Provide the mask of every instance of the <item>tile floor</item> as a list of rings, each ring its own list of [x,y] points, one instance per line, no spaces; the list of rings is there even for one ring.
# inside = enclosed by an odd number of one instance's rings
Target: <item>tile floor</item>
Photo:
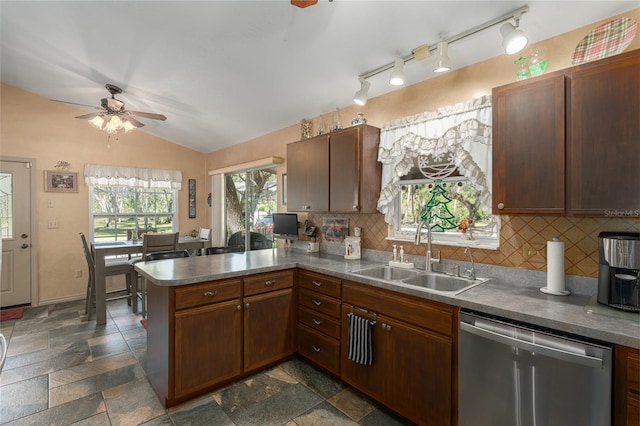
[[[380,425],[389,426],[411,424],[382,409],[371,401],[299,359],[292,360],[166,411],[161,405],[145,376],[146,344],[146,331],[140,324],[140,316],[132,313],[125,300],[108,304],[108,320],[105,326],[96,327],[95,322],[81,322],[79,315],[84,303],[79,301],[26,309],[23,318],[0,323],[0,330],[9,342],[6,364],[0,376],[0,424],[24,425],[261,425],[305,426],[310,425]]]

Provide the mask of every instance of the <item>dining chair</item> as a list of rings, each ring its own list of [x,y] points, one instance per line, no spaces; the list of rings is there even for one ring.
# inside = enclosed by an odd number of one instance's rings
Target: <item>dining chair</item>
[[[7,352],[8,346],[5,338],[3,334],[1,332],[0,334],[0,374],[2,371],[3,367],[5,363]]]
[[[142,257],[130,260],[129,262],[132,266],[146,258],[151,253],[179,251],[179,232],[174,233],[157,234],[147,233],[143,235],[142,253]],[[136,273],[134,281],[134,290],[137,297],[135,304],[134,312],[137,312],[137,299],[140,299],[141,307],[140,312],[142,317],[146,317],[146,282],[144,278],[139,279],[139,275]]]
[[[205,255],[211,255],[228,253],[232,253],[243,252],[243,247],[238,245],[239,246],[229,246],[213,247],[209,247],[205,249]]]
[[[110,276],[125,275],[126,286],[124,290],[109,291],[106,295],[106,301],[118,300],[126,297],[128,305],[135,307],[136,303],[135,294],[135,271],[133,266],[129,261],[125,260],[109,259],[105,265],[105,276]],[[96,302],[95,273],[95,259],[84,234],[81,231],[79,234],[81,239],[88,268],[88,275],[87,290],[85,302],[85,313],[87,321],[91,321],[94,307]]]

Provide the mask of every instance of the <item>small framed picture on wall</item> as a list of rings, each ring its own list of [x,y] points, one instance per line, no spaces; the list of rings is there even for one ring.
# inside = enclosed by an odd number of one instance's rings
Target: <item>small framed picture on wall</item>
[[[78,176],[77,172],[57,171],[45,171],[45,191],[49,192],[70,193],[78,193]]]

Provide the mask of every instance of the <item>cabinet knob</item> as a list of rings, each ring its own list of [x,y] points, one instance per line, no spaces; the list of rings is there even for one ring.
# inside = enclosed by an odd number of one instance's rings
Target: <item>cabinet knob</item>
[[[270,287],[274,285],[275,284],[275,280],[269,280],[265,282],[265,286]]]
[[[241,310],[242,308],[241,304],[238,304],[237,306],[237,310]]]
[[[500,210],[504,209],[505,205],[504,207],[504,203],[498,203],[497,208],[498,206],[499,211]]]
[[[246,303],[245,305],[245,309],[246,307],[247,309],[250,307],[250,303]]]
[[[322,286],[322,282],[317,281],[313,280],[312,282],[315,286],[320,287]]]
[[[313,350],[316,352],[320,352],[321,349],[315,345],[312,345]]]
[[[204,296],[209,296],[211,297],[216,295],[217,293],[217,291],[208,291],[204,293]]]

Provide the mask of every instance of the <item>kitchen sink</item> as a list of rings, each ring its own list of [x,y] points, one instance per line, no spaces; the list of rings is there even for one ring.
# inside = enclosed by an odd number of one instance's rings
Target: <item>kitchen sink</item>
[[[378,266],[355,271],[353,271],[354,273],[368,277],[380,279],[390,281],[400,281],[407,278],[414,277],[420,274],[420,272],[412,269],[406,269],[398,268],[387,266]]]
[[[435,273],[426,273],[401,280],[406,284],[413,285],[441,292],[448,292],[458,293],[473,287],[487,281],[487,279],[473,279],[448,275]]]
[[[408,285],[420,287],[426,290],[431,291],[450,294],[458,294],[482,283],[488,281],[488,279],[480,278],[474,279],[435,272],[429,272],[412,269],[405,269],[387,266],[377,266],[353,271],[353,273],[367,277],[387,281],[398,282]]]

